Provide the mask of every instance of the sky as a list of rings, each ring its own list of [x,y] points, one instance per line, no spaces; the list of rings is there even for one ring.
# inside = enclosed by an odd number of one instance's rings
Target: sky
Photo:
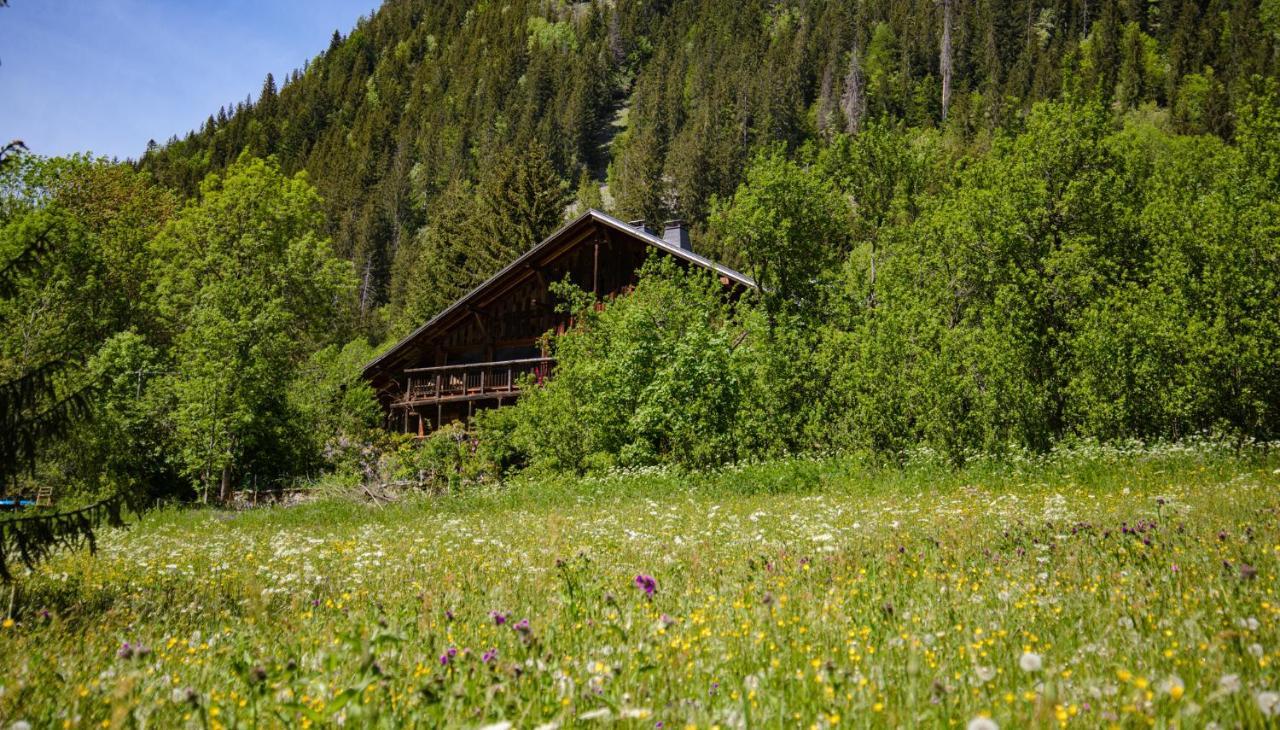
[[[32,152],[47,156],[84,152],[123,159],[140,157],[150,139],[161,142],[199,126],[219,108],[258,94],[268,71],[281,83],[287,74],[327,48],[334,29],[346,35],[361,16],[366,16],[380,3],[376,0],[12,0],[0,10],[0,143],[21,138]]]

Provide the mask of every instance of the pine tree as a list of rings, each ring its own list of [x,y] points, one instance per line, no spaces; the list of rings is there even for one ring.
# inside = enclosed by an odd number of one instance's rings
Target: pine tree
[[[1095,90],[1100,100],[1108,104],[1115,94],[1118,70],[1121,64],[1120,41],[1120,30],[1117,21],[1114,3],[1105,3],[1098,21],[1094,25],[1091,33],[1092,67]]]
[[[1145,51],[1142,33],[1137,22],[1130,22],[1126,26],[1123,40],[1117,90],[1117,101],[1123,109],[1135,108],[1143,98],[1144,91],[1143,80],[1143,59]]]
[[[864,85],[859,46],[855,39],[849,54],[849,67],[844,80],[844,89],[841,106],[846,120],[846,131],[851,134],[856,134],[860,129],[863,117],[866,112],[866,101],[864,91]]]
[[[560,226],[569,200],[565,183],[555,172],[545,148],[535,143],[516,155],[496,154],[481,174],[477,188],[475,228],[480,239],[468,267],[481,276],[487,276],[534,246]]]

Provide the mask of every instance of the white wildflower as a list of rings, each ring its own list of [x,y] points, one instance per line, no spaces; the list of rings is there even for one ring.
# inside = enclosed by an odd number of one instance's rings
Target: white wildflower
[[[1264,649],[1261,644],[1253,643],[1248,648],[1249,653],[1256,658],[1262,658],[1265,653]]]
[[[482,726],[477,730],[510,730],[512,723],[508,721],[502,721]]]
[[[619,717],[625,719],[647,719],[651,714],[651,710],[644,708],[623,708],[619,713]]]
[[[1023,671],[1031,673],[1040,671],[1044,665],[1040,655],[1032,652],[1026,652],[1021,657],[1019,661],[1019,666]]]
[[[578,720],[605,720],[610,718],[612,714],[611,710],[607,707],[603,707],[583,713],[578,716]]]
[[[1280,693],[1272,691],[1264,691],[1256,694],[1256,700],[1259,708],[1263,715],[1267,717],[1273,717],[1280,716]]]
[[[1233,694],[1241,689],[1241,682],[1239,676],[1235,674],[1224,674],[1219,681],[1219,689],[1224,693],[1229,694]]]
[[[976,717],[967,724],[967,730],[999,730],[998,724],[990,718],[984,717]]]
[[[10,727],[11,730],[31,730],[32,725],[31,727],[30,723],[24,720],[20,720],[13,723]]]
[[[975,670],[975,674],[981,683],[985,683],[991,681],[996,676],[996,672],[994,668],[985,666],[978,666]]]

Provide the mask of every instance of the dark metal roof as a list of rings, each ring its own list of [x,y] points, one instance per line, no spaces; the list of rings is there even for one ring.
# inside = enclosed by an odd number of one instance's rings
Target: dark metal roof
[[[511,272],[520,268],[537,255],[553,245],[564,234],[588,219],[627,234],[669,254],[698,266],[715,272],[739,284],[753,289],[757,287],[754,279],[691,251],[672,244],[659,236],[628,224],[614,217],[594,209],[590,209],[579,217],[566,224],[507,266],[473,289],[362,368],[362,375],[367,376],[380,365],[438,323],[469,303]]]

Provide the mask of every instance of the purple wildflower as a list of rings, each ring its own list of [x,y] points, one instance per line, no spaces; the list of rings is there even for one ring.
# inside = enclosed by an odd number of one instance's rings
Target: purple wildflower
[[[451,622],[455,619],[454,613],[450,610],[446,609],[445,613],[445,617],[447,621]]]
[[[501,626],[506,623],[507,619],[507,615],[497,611],[491,611],[490,615],[494,622],[496,626]]]
[[[442,666],[447,666],[450,662],[457,654],[458,650],[454,647],[449,647],[440,657],[440,662]]]
[[[495,647],[483,652],[482,658],[482,662],[486,664],[492,663],[496,660],[498,653]]]
[[[530,632],[531,628],[530,624],[527,618],[519,621],[513,627],[516,631],[522,634],[526,634]]]
[[[644,574],[638,574],[634,580],[636,586],[642,590],[646,595],[651,597],[656,591],[657,587],[656,581],[652,576]]]

